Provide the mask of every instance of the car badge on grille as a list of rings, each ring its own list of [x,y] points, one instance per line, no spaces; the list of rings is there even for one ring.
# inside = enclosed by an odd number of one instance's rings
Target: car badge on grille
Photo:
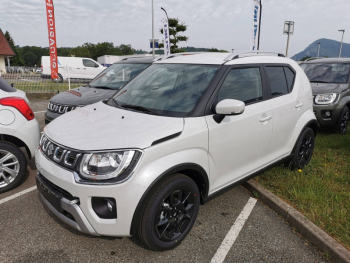
[[[51,156],[52,155],[54,151],[54,147],[52,143],[51,143],[48,148],[47,151],[48,156]]]

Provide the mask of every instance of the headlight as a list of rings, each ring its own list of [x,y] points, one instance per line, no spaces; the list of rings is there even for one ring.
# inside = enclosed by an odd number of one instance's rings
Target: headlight
[[[116,152],[94,153],[85,154],[82,159],[80,164],[79,171],[81,176],[87,179],[94,180],[105,180],[118,177],[120,175],[127,169],[132,161],[136,151],[114,151]]]
[[[329,104],[335,101],[337,97],[337,94],[333,93],[329,94],[320,94],[315,96],[315,100],[314,100],[316,104]]]

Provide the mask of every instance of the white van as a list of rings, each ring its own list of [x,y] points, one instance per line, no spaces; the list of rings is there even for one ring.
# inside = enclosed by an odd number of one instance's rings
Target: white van
[[[59,82],[61,82],[68,79],[68,74],[71,79],[82,79],[91,80],[106,68],[94,60],[89,58],[75,57],[58,57],[58,68]],[[50,56],[42,56],[41,61],[42,74],[42,78],[51,78],[50,61]]]

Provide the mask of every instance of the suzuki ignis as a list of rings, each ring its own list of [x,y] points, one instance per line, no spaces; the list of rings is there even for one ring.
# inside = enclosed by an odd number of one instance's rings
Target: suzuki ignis
[[[38,189],[45,205],[62,220],[72,227],[88,234],[106,236],[133,236],[137,234],[151,250],[165,250],[174,248],[187,236],[195,222],[200,206],[229,188],[236,186],[275,165],[283,163],[293,168],[303,168],[311,159],[318,126],[312,109],[313,99],[309,80],[297,63],[278,54],[262,53],[240,53],[234,54],[212,53],[171,56],[156,62],[137,76],[111,98],[67,113],[45,127],[36,156],[38,172],[36,179]]]

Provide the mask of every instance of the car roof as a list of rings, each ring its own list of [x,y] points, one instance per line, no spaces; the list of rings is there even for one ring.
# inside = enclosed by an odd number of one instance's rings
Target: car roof
[[[303,62],[301,63],[303,64],[311,64],[328,63],[350,63],[350,58],[323,58],[319,59],[313,59],[309,61]]]
[[[148,56],[150,57],[138,57],[126,58],[120,61],[113,63],[114,64],[152,64],[154,60],[152,56]],[[157,56],[156,58],[158,58]]]
[[[270,52],[265,52],[261,51],[261,54],[257,54],[251,51],[247,51],[243,52],[227,53],[213,52],[191,53],[179,53],[162,59],[153,63],[158,64],[174,64],[196,64],[229,65],[239,64],[258,63],[284,63],[291,64],[295,63],[294,60],[285,57],[281,54]],[[266,53],[273,53],[273,55],[269,55]]]

